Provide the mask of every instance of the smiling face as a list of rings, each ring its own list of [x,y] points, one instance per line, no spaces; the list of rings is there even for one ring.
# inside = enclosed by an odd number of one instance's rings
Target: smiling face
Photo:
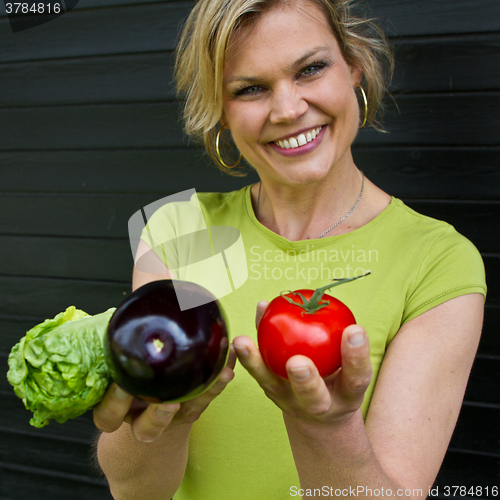
[[[280,183],[294,185],[318,181],[332,173],[337,166],[352,164],[350,149],[359,127],[359,109],[354,89],[361,78],[361,71],[356,67],[350,67],[343,58],[339,46],[323,12],[314,4],[306,1],[297,1],[290,4],[279,5],[262,14],[251,30],[238,34],[227,57],[224,72],[224,123],[231,131],[235,143],[248,162],[256,168],[260,175],[265,175]]]

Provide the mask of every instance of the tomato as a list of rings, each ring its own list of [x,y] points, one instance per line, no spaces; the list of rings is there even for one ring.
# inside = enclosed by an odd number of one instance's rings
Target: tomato
[[[321,376],[325,377],[335,372],[341,365],[341,345],[342,333],[347,326],[357,323],[354,316],[348,307],[338,299],[324,293],[328,288],[368,275],[368,272],[361,276],[343,279],[314,290],[305,289],[281,294],[270,302],[260,320],[258,328],[258,339],[259,349],[264,361],[270,370],[282,378],[287,379],[286,363],[290,357],[300,354],[310,358],[316,366]]]

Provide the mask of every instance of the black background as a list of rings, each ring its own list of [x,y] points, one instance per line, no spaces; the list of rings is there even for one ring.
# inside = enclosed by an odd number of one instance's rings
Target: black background
[[[181,133],[171,80],[172,55],[180,21],[186,16],[194,2],[119,0],[82,0],[72,11],[49,23],[14,34],[3,9],[0,13],[0,365],[6,373],[8,352],[28,328],[74,304],[93,315],[119,303],[130,292],[132,261],[127,232],[128,218],[141,207],[164,196],[194,187],[199,191],[228,191],[255,181],[254,173],[241,180],[221,175]],[[386,121],[388,135],[362,129],[353,148],[356,162],[371,180],[422,213],[446,220],[474,242],[484,257],[489,288],[484,331],[457,427],[436,484],[445,485],[484,486],[500,486],[500,343],[497,324],[500,317],[500,234],[499,230],[500,156],[500,2],[496,0],[370,0],[371,14],[387,18],[383,26],[395,45],[397,65]],[[30,417],[4,378],[0,376],[0,500],[109,499],[105,482],[91,466],[90,444],[95,433],[90,413],[63,425],[53,423],[40,431],[27,425]]]

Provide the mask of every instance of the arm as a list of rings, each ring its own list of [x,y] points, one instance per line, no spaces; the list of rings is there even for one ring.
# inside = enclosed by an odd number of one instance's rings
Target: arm
[[[194,399],[181,404],[140,404],[113,383],[107,392],[104,399],[94,410],[94,420],[97,427],[103,432],[98,440],[97,455],[101,467],[108,480],[113,497],[118,500],[163,500],[171,498],[179,486],[183,478],[187,461],[189,433],[193,424],[212,400],[221,392],[234,375],[233,370],[235,358],[234,352],[215,385],[210,390]],[[175,277],[142,240],[138,248],[136,263],[141,259],[148,260],[147,265],[141,260],[142,264],[134,267],[133,282],[133,290],[151,281],[162,279],[175,279]],[[137,268],[153,271],[146,273]]]
[[[357,498],[385,496],[388,488],[396,497],[398,489],[406,497],[425,498],[436,476],[445,453],[459,413],[468,377],[479,340],[482,322],[483,298],[478,293],[451,299],[405,324],[390,345],[383,362],[365,424],[359,408],[371,374],[367,336],[361,345],[351,346],[348,341],[350,334],[363,330],[357,325],[346,329],[342,344],[343,364],[339,373],[323,382],[311,362],[306,357],[296,356],[287,361],[289,375],[300,366],[307,366],[312,374],[303,380],[292,378],[289,385],[277,383],[262,365],[258,351],[244,338],[236,339],[239,357],[271,397],[284,411],[284,418],[302,489],[327,488],[349,490],[354,487]],[[239,354],[244,343],[250,354],[245,358]]]

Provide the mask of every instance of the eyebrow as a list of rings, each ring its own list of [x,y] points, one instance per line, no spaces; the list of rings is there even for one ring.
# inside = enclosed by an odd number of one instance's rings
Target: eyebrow
[[[320,52],[325,50],[329,50],[329,46],[319,46],[321,47],[316,47],[309,51],[301,57],[292,63],[289,67],[289,71],[293,71],[297,67],[302,65],[306,61],[313,56]],[[256,77],[236,76],[229,77],[223,82],[225,86],[226,85],[238,81],[253,83],[261,80],[260,78]]]

